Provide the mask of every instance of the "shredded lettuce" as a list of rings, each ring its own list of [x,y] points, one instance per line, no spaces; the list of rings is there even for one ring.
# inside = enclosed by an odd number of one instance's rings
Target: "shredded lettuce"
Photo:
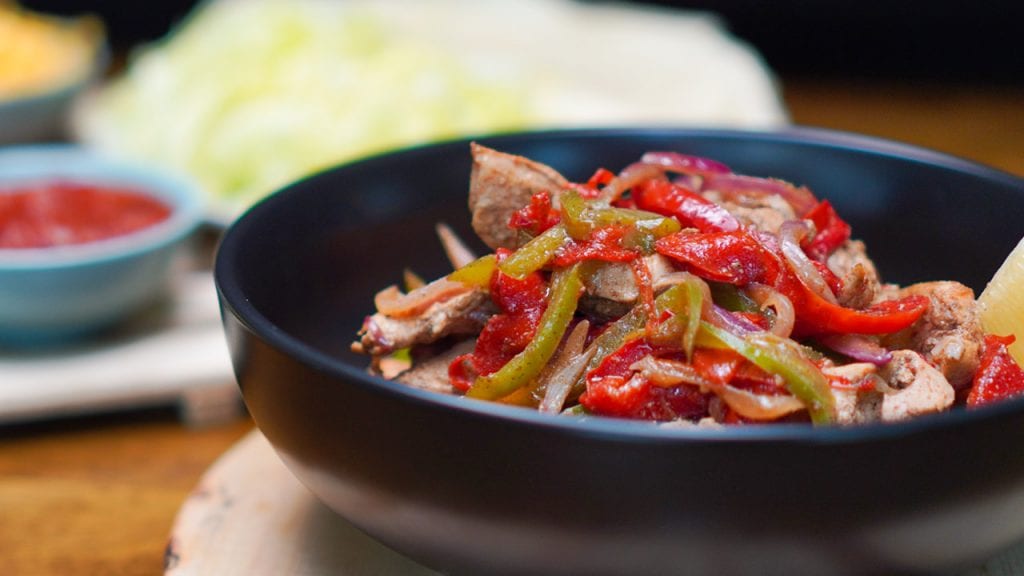
[[[755,53],[726,35],[716,19],[697,13],[640,10],[562,0],[454,0],[427,2],[412,0],[208,0],[167,37],[134,53],[123,73],[83,103],[75,117],[75,131],[85,144],[147,161],[194,178],[209,194],[213,217],[230,218],[254,200],[306,174],[339,163],[402,146],[451,137],[539,127],[683,123],[753,127],[778,126],[786,117],[771,77]]]
[[[126,74],[109,85],[92,104],[86,130],[104,146],[104,131],[115,141],[108,146],[189,174],[225,204],[244,204],[302,175],[343,161],[404,145],[463,134],[518,128],[528,121],[524,92],[515,82],[485,77],[466,67],[454,54],[389,33],[386,24],[372,14],[329,2],[248,1],[207,3],[167,39],[134,55]]]

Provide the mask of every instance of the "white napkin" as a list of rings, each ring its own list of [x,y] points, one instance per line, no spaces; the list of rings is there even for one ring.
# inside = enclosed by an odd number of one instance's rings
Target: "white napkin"
[[[124,325],[98,338],[70,346],[29,350],[0,349],[0,424],[50,416],[89,413],[107,410],[175,404],[180,407],[182,418],[189,424],[206,424],[237,416],[241,407],[220,322],[215,289],[211,272],[185,272],[176,278],[166,298]]]

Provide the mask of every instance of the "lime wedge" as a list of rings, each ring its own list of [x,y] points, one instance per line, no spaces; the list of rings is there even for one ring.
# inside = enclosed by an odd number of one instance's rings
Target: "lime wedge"
[[[1011,354],[1019,364],[1024,365],[1024,239],[1022,239],[997,271],[979,298],[982,326],[986,332],[1002,336],[1013,334],[1018,340],[1008,348]]]

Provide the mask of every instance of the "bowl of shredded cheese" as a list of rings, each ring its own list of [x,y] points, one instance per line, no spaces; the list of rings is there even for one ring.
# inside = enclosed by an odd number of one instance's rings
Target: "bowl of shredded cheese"
[[[29,11],[11,3],[0,3],[0,85],[0,144],[36,141],[59,138],[64,132],[67,112],[73,100],[103,69],[106,61],[106,52],[102,25],[97,19],[88,16],[72,19],[57,18]]]

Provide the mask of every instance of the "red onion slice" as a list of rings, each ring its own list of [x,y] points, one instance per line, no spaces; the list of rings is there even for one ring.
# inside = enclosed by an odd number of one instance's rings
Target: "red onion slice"
[[[629,367],[632,371],[639,372],[641,376],[657,386],[664,387],[673,387],[682,384],[687,384],[701,387],[703,389],[712,389],[717,384],[700,375],[692,365],[679,361],[655,358],[649,354]]]
[[[820,337],[819,342],[830,349],[858,361],[867,362],[879,366],[887,364],[892,358],[891,352],[866,336],[855,334],[839,334]]]
[[[743,194],[759,196],[768,195],[780,196],[790,204],[798,216],[806,215],[819,201],[807,187],[797,187],[790,183],[780,180],[733,174],[716,175],[708,176],[703,185],[702,190],[715,190],[727,198],[734,198]]]
[[[792,413],[804,410],[805,406],[802,401],[792,395],[767,395],[757,394],[727,385],[721,385],[715,391],[720,398],[736,412],[745,418],[757,420],[774,420]]]
[[[715,304],[713,304],[705,310],[705,320],[717,327],[727,330],[732,333],[740,336],[756,332],[762,332],[761,327],[742,317],[734,314]]]
[[[671,152],[652,151],[642,155],[641,163],[660,166],[667,171],[684,174],[696,174],[702,176],[708,176],[718,174],[731,174],[731,169],[723,163],[707,158]]]
[[[820,273],[800,246],[800,242],[810,233],[810,228],[805,221],[787,221],[780,226],[779,235],[780,249],[789,267],[805,285],[830,303],[837,304],[837,299]]]
[[[785,295],[766,285],[755,283],[751,283],[745,288],[748,293],[758,305],[761,310],[771,307],[776,314],[770,331],[774,334],[787,339],[790,335],[795,323],[795,312],[792,302]]]
[[[653,179],[664,179],[665,171],[661,166],[637,162],[626,167],[607,185],[600,192],[599,199],[608,202],[612,202],[617,199],[629,189],[643,182]]]

